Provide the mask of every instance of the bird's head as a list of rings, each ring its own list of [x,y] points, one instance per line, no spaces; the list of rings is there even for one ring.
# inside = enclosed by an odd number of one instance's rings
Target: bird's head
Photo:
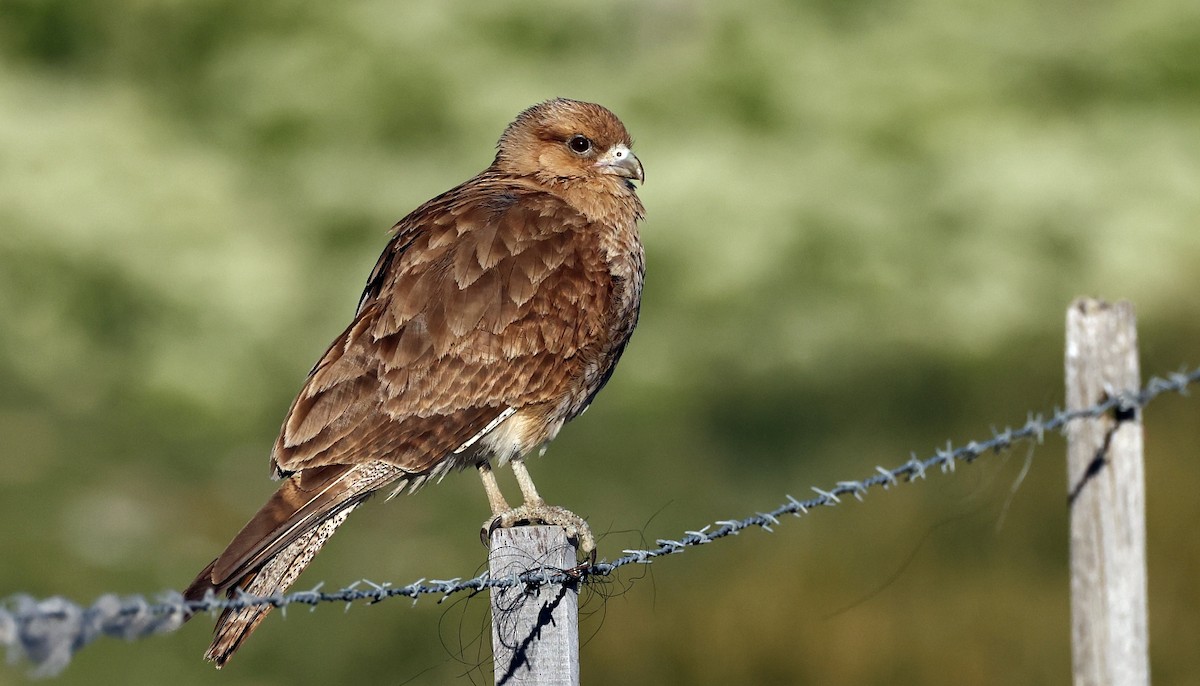
[[[596,104],[560,98],[537,104],[521,113],[500,138],[495,166],[502,171],[519,176],[530,176],[550,185],[600,181],[601,185],[633,189],[632,181],[644,182],[644,169],[632,150],[632,139],[621,121],[609,110]]]

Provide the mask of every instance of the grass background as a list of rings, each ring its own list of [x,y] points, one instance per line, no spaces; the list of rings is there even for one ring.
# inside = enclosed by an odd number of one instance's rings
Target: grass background
[[[648,280],[641,325],[615,378],[586,418],[572,425],[532,468],[543,494],[590,518],[605,556],[717,520],[767,509],[794,495],[972,438],[1062,402],[1062,330],[1066,303],[1083,294],[1135,301],[1147,375],[1196,363],[1200,322],[1200,6],[1179,0],[1002,3],[879,0],[734,3],[649,0],[594,3],[289,3],[0,0],[0,592],[78,599],[183,587],[274,489],[266,474],[268,449],[305,372],[350,317],[360,288],[396,218],[487,165],[500,130],[525,106],[558,95],[602,102],[624,118],[646,170]],[[1056,435],[1041,445],[781,526],[773,536],[756,531],[624,574],[584,598],[583,683],[952,684],[1064,683],[1070,672],[1064,446]],[[222,674],[199,662],[210,622],[133,645],[105,639],[86,649],[55,684],[490,683],[484,598],[275,614]],[[1162,398],[1146,414],[1152,665],[1156,683],[1183,683],[1195,670],[1200,601],[1198,414],[1195,400]],[[414,497],[359,509],[298,585],[471,576],[485,561],[476,533],[487,507],[476,477],[464,473]],[[0,684],[25,682],[23,666],[0,668]],[[1029,475],[1010,493],[1027,458]]]

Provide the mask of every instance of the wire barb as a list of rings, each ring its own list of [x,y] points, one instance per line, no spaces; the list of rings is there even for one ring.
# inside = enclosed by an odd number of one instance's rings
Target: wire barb
[[[344,603],[348,609],[357,600],[372,604],[396,597],[411,597],[414,605],[422,595],[439,596],[439,603],[460,592],[478,593],[486,589],[522,586],[530,588],[610,575],[628,564],[650,564],[654,558],[684,552],[687,548],[710,543],[754,526],[770,532],[784,514],[800,515],[822,506],[832,507],[842,502],[836,494],[851,494],[860,500],[871,487],[889,487],[923,478],[932,466],[952,472],[957,461],[971,463],[988,452],[998,453],[1025,439],[1041,444],[1047,431],[1062,431],[1071,420],[1097,417],[1118,408],[1124,411],[1141,409],[1157,397],[1169,392],[1187,397],[1190,386],[1200,383],[1200,368],[1151,378],[1141,390],[1113,393],[1097,404],[1077,410],[1056,409],[1049,418],[1031,412],[1021,429],[992,430],[991,439],[936,449],[934,455],[923,460],[913,454],[907,462],[890,470],[879,465],[868,479],[840,481],[830,490],[813,487],[816,496],[804,501],[786,495],[787,502],[768,512],[759,512],[745,518],[718,520],[697,530],[687,531],[681,540],[659,539],[654,550],[622,550],[622,557],[578,570],[540,568],[504,578],[491,578],[487,572],[470,579],[428,580],[423,578],[404,586],[360,580],[338,591],[324,592],[320,583],[310,590],[259,597],[238,589],[232,597],[219,597],[210,591],[201,600],[187,601],[177,592],[162,593],[153,603],[142,596],[103,595],[86,608],[58,596],[40,600],[20,594],[0,600],[0,644],[8,647],[10,663],[22,657],[34,664],[33,676],[52,676],[66,667],[73,655],[102,634],[132,640],[176,630],[192,614],[267,605],[283,609],[292,604]]]

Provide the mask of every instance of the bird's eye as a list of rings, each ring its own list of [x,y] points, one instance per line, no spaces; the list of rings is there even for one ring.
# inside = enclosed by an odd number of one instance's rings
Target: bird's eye
[[[584,136],[578,134],[571,137],[567,143],[569,148],[574,152],[578,154],[586,154],[592,147],[592,142]]]

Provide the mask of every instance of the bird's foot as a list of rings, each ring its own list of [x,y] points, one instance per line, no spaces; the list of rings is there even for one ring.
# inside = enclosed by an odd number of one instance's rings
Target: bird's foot
[[[564,508],[543,503],[526,503],[518,507],[501,512],[485,522],[481,530],[481,538],[485,546],[489,544],[493,532],[500,528],[508,528],[516,526],[542,524],[562,527],[569,538],[574,539],[580,552],[594,565],[596,561],[596,549],[594,537],[587,523],[583,518]]]

